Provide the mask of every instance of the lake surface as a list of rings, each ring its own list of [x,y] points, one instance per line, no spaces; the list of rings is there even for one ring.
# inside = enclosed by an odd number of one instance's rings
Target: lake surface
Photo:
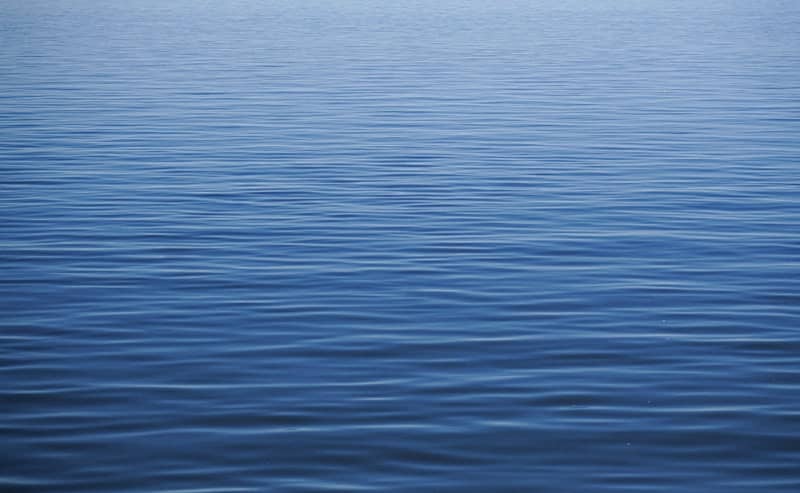
[[[15,492],[382,492],[797,493],[800,486],[800,3],[790,1],[620,1],[358,0],[301,1],[7,0],[0,3],[0,438],[0,488]]]

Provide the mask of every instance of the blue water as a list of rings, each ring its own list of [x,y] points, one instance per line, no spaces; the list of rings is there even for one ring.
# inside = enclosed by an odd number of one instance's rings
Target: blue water
[[[3,0],[0,8],[0,490],[12,492],[476,492],[797,493],[800,489],[800,5],[795,1],[542,0],[345,0],[309,1]]]

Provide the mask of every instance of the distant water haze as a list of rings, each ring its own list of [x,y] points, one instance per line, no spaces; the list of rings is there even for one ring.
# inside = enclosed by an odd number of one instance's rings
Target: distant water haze
[[[800,2],[774,0],[640,1],[329,0],[307,1],[3,0],[0,11],[0,489],[11,492],[142,493],[324,492],[797,493],[800,480]]]

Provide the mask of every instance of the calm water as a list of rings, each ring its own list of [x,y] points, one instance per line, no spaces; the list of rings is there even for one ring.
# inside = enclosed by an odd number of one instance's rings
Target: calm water
[[[592,492],[800,492],[800,4],[792,1],[632,1],[347,0],[307,1],[3,0],[0,4],[0,352],[0,488],[10,492]]]

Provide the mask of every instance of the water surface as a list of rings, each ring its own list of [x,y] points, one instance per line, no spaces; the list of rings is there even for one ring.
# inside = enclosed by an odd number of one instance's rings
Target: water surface
[[[800,491],[800,32],[800,7],[793,1],[621,1],[355,0],[307,1],[8,0],[0,4],[0,378],[3,489],[18,492],[442,492],[735,493]]]

